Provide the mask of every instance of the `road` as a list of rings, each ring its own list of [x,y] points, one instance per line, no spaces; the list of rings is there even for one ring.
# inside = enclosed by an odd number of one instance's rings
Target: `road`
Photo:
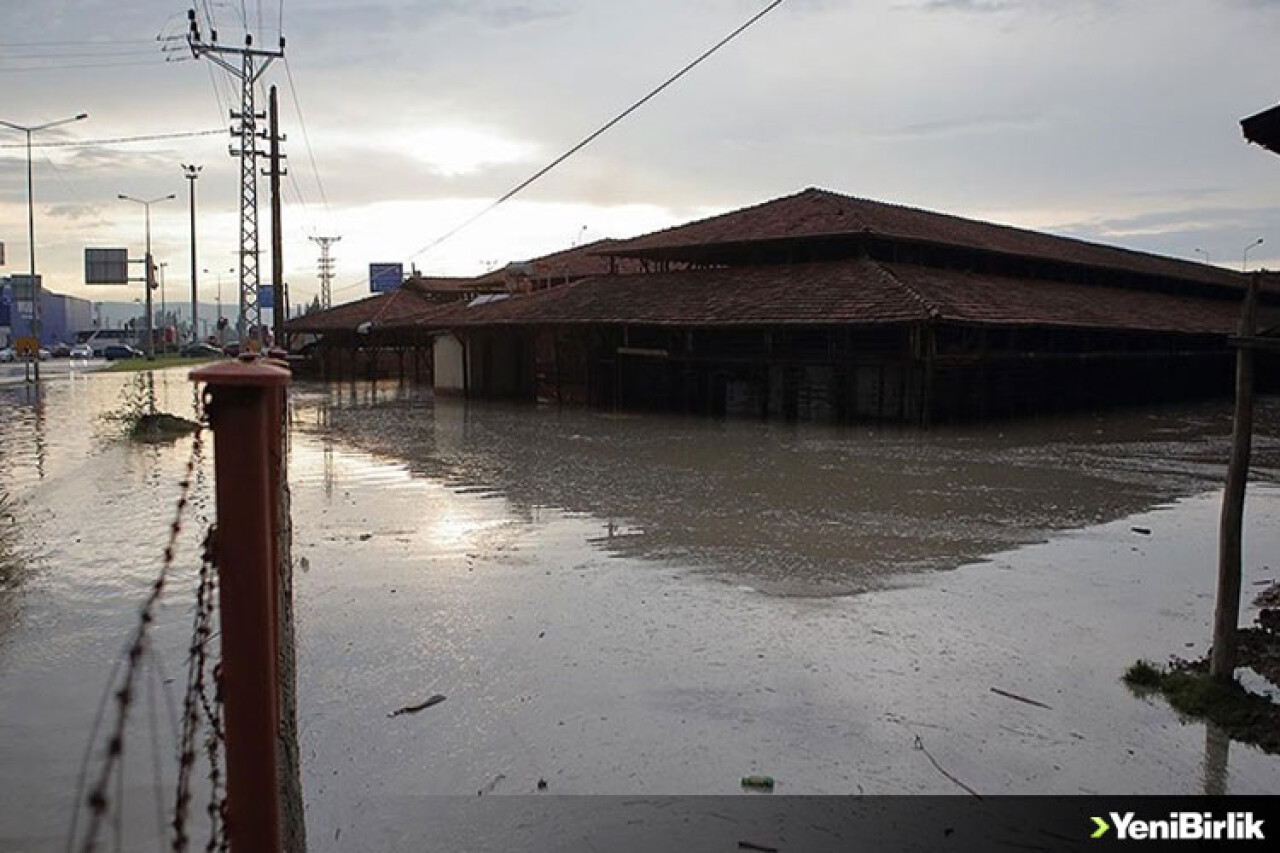
[[[86,361],[61,358],[41,362],[41,380],[62,380],[67,378],[73,370],[77,373],[89,372],[102,369],[110,363],[100,359]],[[20,362],[0,364],[0,387],[22,384],[26,381],[28,366]]]

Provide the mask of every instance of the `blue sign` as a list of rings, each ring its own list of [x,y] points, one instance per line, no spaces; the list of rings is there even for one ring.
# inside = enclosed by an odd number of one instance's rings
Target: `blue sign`
[[[260,285],[257,292],[259,309],[274,309],[274,285]]]
[[[388,292],[399,288],[403,281],[403,265],[399,263],[371,263],[369,267],[369,273],[370,291],[375,293]]]

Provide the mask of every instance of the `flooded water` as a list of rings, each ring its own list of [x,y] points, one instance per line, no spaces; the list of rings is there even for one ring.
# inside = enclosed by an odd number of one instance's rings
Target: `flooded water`
[[[294,389],[290,470],[294,508],[301,752],[312,849],[422,849],[423,795],[532,794],[543,779],[549,794],[729,794],[752,772],[776,776],[779,793],[962,793],[933,762],[979,793],[1271,793],[1280,788],[1280,760],[1181,721],[1162,704],[1135,700],[1117,679],[1132,660],[1203,653],[1210,633],[1220,486],[1231,420],[1223,402],[957,431],[843,430],[441,401],[413,387],[362,384]],[[0,602],[0,849],[62,849],[85,747],[103,691],[156,571],[190,445],[130,446],[101,415],[128,404],[133,376],[74,375],[35,389],[0,387],[0,486],[12,496],[23,561]],[[210,514],[211,481],[200,479],[169,602],[156,626],[160,659],[135,710],[123,788],[134,837],[156,834],[152,732],[172,758],[166,692],[180,691],[199,531]],[[1262,402],[1246,531],[1246,597],[1280,571],[1280,400]],[[162,409],[190,414],[193,392],[180,371],[153,380]],[[447,700],[416,715],[388,716],[438,693]]]

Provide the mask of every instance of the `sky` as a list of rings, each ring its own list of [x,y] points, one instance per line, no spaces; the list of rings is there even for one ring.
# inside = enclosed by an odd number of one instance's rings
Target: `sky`
[[[366,296],[368,263],[400,261],[427,274],[468,275],[603,237],[625,237],[800,191],[808,186],[1238,268],[1249,243],[1248,265],[1280,268],[1280,157],[1243,141],[1238,120],[1280,102],[1280,0],[787,0],[698,68],[527,190],[440,245],[427,247],[578,142],[769,4],[768,0],[197,0],[205,37],[212,19],[221,43],[272,46],[285,34],[285,59],[269,66],[261,83],[278,86],[288,174],[284,180],[284,271],[295,303],[317,293],[315,236],[336,236],[334,302]],[[37,265],[47,288],[96,300],[129,301],[142,286],[91,287],[83,283],[84,247],[125,247],[142,256],[143,208],[116,196],[177,197],[152,206],[152,240],[170,294],[190,294],[188,187],[180,164],[196,163],[201,300],[235,303],[239,165],[228,153],[229,109],[239,107],[238,83],[206,58],[193,59],[184,39],[188,4],[178,0],[47,0],[0,4],[0,119],[29,126],[87,112],[90,118],[37,135],[34,156]],[[7,247],[6,275],[28,271],[24,135],[0,128],[0,239]],[[266,179],[260,181],[260,244],[270,247]],[[103,140],[202,133],[147,141]]]

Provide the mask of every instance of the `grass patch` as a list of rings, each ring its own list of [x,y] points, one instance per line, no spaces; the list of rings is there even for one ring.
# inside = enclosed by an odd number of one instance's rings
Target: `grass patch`
[[[170,441],[195,432],[198,427],[196,422],[162,412],[143,414],[133,423],[129,430],[130,438],[147,443],[154,443]]]
[[[1160,687],[1163,674],[1161,668],[1155,664],[1144,659],[1140,659],[1130,666],[1123,676],[1123,680],[1132,688],[1140,688],[1148,690],[1154,690]]]
[[[136,372],[130,386],[123,390],[120,408],[101,416],[102,420],[117,425],[130,439],[146,443],[169,442],[195,431],[199,427],[196,422],[157,410],[154,377],[151,373]]]
[[[102,371],[118,373],[135,372],[163,369],[180,366],[192,366],[221,359],[223,357],[186,357],[178,355],[157,357],[153,361],[142,358],[122,359],[113,363]]]
[[[1271,754],[1280,754],[1280,708],[1264,697],[1249,693],[1237,681],[1223,682],[1210,677],[1206,661],[1175,661],[1168,668],[1159,667],[1149,661],[1139,660],[1129,667],[1122,679],[1138,695],[1144,697],[1159,692],[1180,716],[1214,723],[1235,740],[1253,744]]]

